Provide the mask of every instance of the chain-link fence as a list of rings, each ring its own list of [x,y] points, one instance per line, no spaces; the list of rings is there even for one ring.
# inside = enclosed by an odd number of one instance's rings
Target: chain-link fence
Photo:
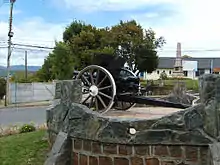
[[[44,101],[49,101],[53,99],[55,91],[55,83],[51,82],[53,83],[10,83],[9,90],[9,100],[10,104],[23,103],[37,102]]]

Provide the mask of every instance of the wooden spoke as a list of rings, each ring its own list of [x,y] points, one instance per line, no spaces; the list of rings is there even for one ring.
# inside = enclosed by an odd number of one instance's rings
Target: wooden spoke
[[[100,70],[97,70],[96,75],[97,73],[96,77],[96,81],[95,83],[97,86],[98,82],[100,73]]]
[[[91,95],[87,95],[89,96],[81,103],[85,104],[87,100],[91,97]]]
[[[106,74],[105,76],[102,80],[97,86],[97,87],[101,87],[99,86],[106,80],[107,76]]]
[[[99,94],[106,97],[107,98],[112,99],[112,97],[105,94],[101,92],[99,92]]]
[[[97,97],[104,107],[105,109],[107,107],[103,100],[102,99],[98,94]]]
[[[100,88],[98,89],[101,90],[112,88],[112,85],[108,86],[107,86]]]

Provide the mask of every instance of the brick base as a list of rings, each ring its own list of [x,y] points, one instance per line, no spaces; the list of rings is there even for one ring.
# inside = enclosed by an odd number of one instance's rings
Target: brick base
[[[78,139],[73,139],[73,146],[72,159],[73,165],[207,165],[209,160],[208,155],[208,147],[190,146],[180,146],[150,145],[144,146],[136,145],[130,146],[132,145],[109,144],[90,141],[86,140]]]

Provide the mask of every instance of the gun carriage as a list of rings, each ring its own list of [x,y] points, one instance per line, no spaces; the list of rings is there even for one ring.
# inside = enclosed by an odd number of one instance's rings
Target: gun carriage
[[[74,71],[74,78],[82,80],[82,101],[81,103],[87,106],[91,109],[95,110],[101,113],[104,113],[111,109],[123,110],[127,110],[135,105],[136,103],[157,106],[169,107],[182,108],[186,108],[190,106],[186,105],[165,101],[154,99],[147,97],[141,95],[142,88],[140,84],[140,78],[133,73],[133,72],[126,68],[124,66],[126,62],[122,57],[105,54],[96,54],[93,59],[93,63],[80,71]]]

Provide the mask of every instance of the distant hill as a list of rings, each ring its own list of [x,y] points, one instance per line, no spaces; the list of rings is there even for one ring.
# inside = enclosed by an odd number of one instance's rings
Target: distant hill
[[[25,66],[23,65],[12,65],[10,68],[11,71],[25,71]],[[27,68],[29,72],[34,72],[38,71],[41,67],[42,66],[28,66]],[[0,66],[0,70],[6,70],[6,67],[2,66]]]
[[[12,65],[11,68],[12,71],[25,71],[25,66],[23,65]],[[28,65],[27,70],[31,72],[35,72],[39,70],[41,67],[42,66],[29,66]]]
[[[6,70],[6,67],[2,66],[0,66],[0,70]]]

